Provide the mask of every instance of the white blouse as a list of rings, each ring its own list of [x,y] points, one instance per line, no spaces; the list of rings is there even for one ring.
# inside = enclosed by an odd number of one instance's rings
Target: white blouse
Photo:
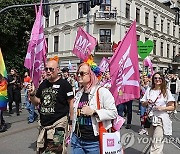
[[[167,106],[167,103],[172,101],[176,101],[175,100],[171,93],[169,89],[167,89],[167,95],[165,98],[162,93],[160,96],[160,90],[153,90],[149,88],[148,88],[145,93],[145,94],[141,100],[141,102],[146,102],[148,100],[152,100],[153,103],[156,99],[157,99],[156,104],[155,102],[156,106],[165,106],[163,107]],[[165,111],[159,111],[154,108],[153,108],[150,113],[149,115],[151,116],[155,116],[161,118],[162,120],[163,128],[165,136],[166,135],[172,135],[172,122],[170,118],[169,119],[169,114]],[[151,105],[149,105],[148,108],[149,109],[153,106]],[[156,98],[158,97],[158,99]]]

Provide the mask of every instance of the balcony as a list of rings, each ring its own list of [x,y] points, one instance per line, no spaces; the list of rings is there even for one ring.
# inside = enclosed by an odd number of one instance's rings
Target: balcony
[[[100,43],[96,46],[95,51],[95,55],[113,55],[112,47],[112,43]]]
[[[110,24],[116,24],[117,20],[117,10],[107,11],[102,11],[96,10],[95,14],[94,15],[95,19],[94,17],[94,22],[97,24],[107,24],[105,25]]]

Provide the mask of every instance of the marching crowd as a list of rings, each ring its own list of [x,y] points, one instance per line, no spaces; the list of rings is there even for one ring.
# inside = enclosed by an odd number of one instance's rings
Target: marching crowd
[[[79,65],[76,75],[69,73],[69,69],[65,67],[61,71],[56,60],[49,60],[42,74],[39,89],[35,88],[27,71],[25,72],[23,82],[18,74],[16,69],[11,69],[10,73],[7,80],[0,75],[0,92],[2,87],[7,84],[8,98],[9,114],[13,114],[12,105],[15,101],[16,113],[18,117],[20,115],[21,107],[24,105],[28,112],[29,112],[28,123],[32,123],[39,117],[40,123],[39,134],[37,141],[37,153],[67,153],[67,144],[71,141],[71,153],[78,154],[100,154],[99,131],[99,127],[98,123],[102,122],[105,129],[107,130],[112,127],[111,121],[119,115],[122,117],[127,117],[126,129],[130,129],[132,120],[132,108],[133,100],[127,102],[116,106],[115,100],[109,90],[111,87],[111,80],[109,71],[106,71],[103,75],[100,82],[97,77],[97,74],[88,63],[83,63]],[[154,73],[152,76],[147,73],[141,72],[140,82],[141,88],[140,87],[139,109],[138,113],[140,118],[141,129],[139,131],[140,135],[146,134],[153,138],[163,139],[163,135],[172,135],[172,123],[169,117],[169,113],[173,112],[175,114],[177,113],[177,109],[180,104],[180,81],[177,74],[172,74],[164,75],[159,72]],[[163,142],[152,142],[150,152],[152,154],[161,154],[163,149]],[[2,132],[6,130],[6,125],[3,116],[3,111],[0,111],[1,115],[0,131]],[[149,127],[146,126],[145,115],[151,118],[151,123]],[[25,99],[25,103],[21,101],[21,90],[24,89]],[[100,103],[100,108],[98,108],[97,101],[98,98]],[[38,113],[34,110],[37,109]]]

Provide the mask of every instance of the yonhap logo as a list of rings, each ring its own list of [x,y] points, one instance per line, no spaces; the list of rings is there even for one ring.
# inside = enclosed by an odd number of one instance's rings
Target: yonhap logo
[[[121,140],[122,145],[125,149],[132,146],[135,142],[135,137],[134,133],[130,132],[128,133],[126,133],[122,135]]]

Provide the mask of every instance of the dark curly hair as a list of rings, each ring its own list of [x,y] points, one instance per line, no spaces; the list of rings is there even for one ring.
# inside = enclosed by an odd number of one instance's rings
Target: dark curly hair
[[[161,92],[165,98],[167,94],[167,87],[164,75],[160,72],[158,72],[154,73],[154,75],[152,77],[152,85],[151,89],[154,89],[155,87],[155,85],[154,78],[156,74],[160,75],[160,76],[162,79],[162,84],[160,86]]]

